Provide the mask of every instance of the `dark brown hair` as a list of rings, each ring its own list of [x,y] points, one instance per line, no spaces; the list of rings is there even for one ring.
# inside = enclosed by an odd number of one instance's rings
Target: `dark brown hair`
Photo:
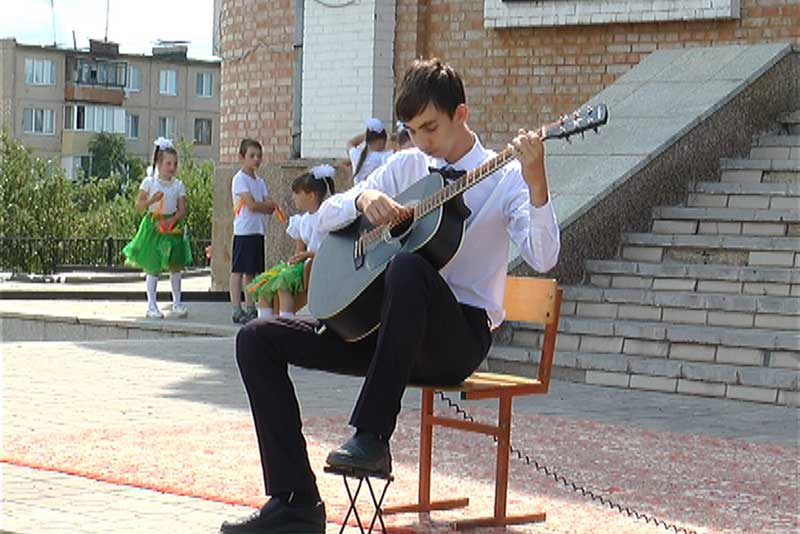
[[[257,141],[253,139],[249,138],[244,138],[240,144],[239,150],[239,154],[242,158],[246,155],[248,148],[254,147],[258,149],[258,151],[263,153],[263,149],[261,144]]]
[[[463,82],[459,74],[451,67],[443,63],[436,58],[426,60],[418,59],[407,70],[401,83],[395,105],[395,111],[398,119],[406,123],[422,112],[428,104],[432,103],[437,109],[448,114],[452,118],[458,106],[466,102]]]
[[[165,153],[169,154],[173,154],[177,159],[178,155],[177,150],[173,147],[169,147],[161,150],[157,144],[154,150],[152,168],[154,176],[157,169],[157,165],[162,159]]]
[[[388,135],[385,129],[379,132],[367,129],[365,133],[365,145],[360,154],[356,167],[353,172],[353,176],[356,176],[361,169],[370,149],[370,144],[380,140],[388,140]]]
[[[295,178],[292,183],[291,188],[294,193],[301,191],[315,194],[320,205],[327,195],[331,195],[335,194],[335,184],[333,178],[328,177],[320,178],[316,178],[313,173],[309,171]]]

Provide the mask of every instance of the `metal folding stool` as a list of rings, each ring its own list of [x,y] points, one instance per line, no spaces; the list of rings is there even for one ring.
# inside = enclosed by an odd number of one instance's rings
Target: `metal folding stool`
[[[381,507],[389,486],[394,479],[392,475],[384,472],[374,471],[368,471],[352,468],[341,468],[329,466],[324,466],[324,472],[333,474],[341,475],[345,486],[350,503],[349,508],[343,520],[339,534],[343,533],[347,525],[351,512],[355,518],[357,526],[362,534],[368,533],[372,533],[377,519],[379,523],[383,534],[387,533],[383,519],[383,513]],[[369,529],[365,531],[364,526],[358,513],[356,504],[361,489],[365,481],[370,493],[375,511],[369,525]],[[370,477],[384,480],[385,484],[379,498],[378,499],[370,481]],[[358,484],[353,493],[348,482],[348,478],[358,479]]]

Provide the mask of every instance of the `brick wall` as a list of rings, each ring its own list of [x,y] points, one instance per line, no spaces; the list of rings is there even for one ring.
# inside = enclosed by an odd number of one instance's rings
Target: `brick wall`
[[[741,0],[741,18],[728,20],[686,21],[492,29],[484,27],[484,0],[397,0],[394,63],[396,82],[413,57],[438,55],[451,63],[465,75],[472,116],[471,125],[482,133],[489,145],[500,146],[517,127],[533,125],[574,108],[638,63],[642,56],[658,48],[768,42],[800,42],[800,4],[793,0]],[[284,161],[289,155],[290,141],[294,21],[294,2],[287,0],[223,0],[221,23],[223,57],[237,57],[255,45],[260,44],[245,60],[223,62],[222,117],[222,160],[234,161],[236,143],[244,135],[255,135],[266,144],[268,161]],[[349,54],[358,43],[352,39],[340,45],[341,54]]]
[[[654,49],[770,42],[800,42],[800,4],[795,0],[742,0],[739,19],[604,24],[548,27],[485,28],[485,0],[396,0],[394,59],[395,82],[399,81],[406,66],[416,57],[439,56],[454,65],[465,78],[471,114],[470,123],[489,147],[503,147],[518,127],[534,127],[576,107],[612,83]],[[267,167],[288,160],[291,147],[291,114],[293,83],[294,1],[287,0],[221,0],[222,95],[221,110],[221,162],[235,163],[238,143],[243,136],[253,136],[264,143]],[[345,40],[337,49],[344,55],[351,53],[356,40]],[[285,189],[286,183],[269,183],[273,192]],[[231,229],[215,229],[215,236],[228,235]],[[229,209],[220,198],[220,209]]]
[[[238,145],[242,137],[254,137],[264,144],[265,161],[272,162],[284,161],[290,156],[291,142],[291,115],[293,82],[294,2],[290,0],[223,0],[220,6],[221,14],[220,18],[222,69],[220,148],[220,158],[223,163],[237,162]]]
[[[639,62],[642,57],[655,49],[688,46],[710,46],[736,43],[789,42],[800,43],[800,4],[784,0],[742,0],[741,20],[694,21],[498,29],[485,29],[483,18],[484,0],[431,1],[425,24],[428,30],[427,54],[445,58],[464,75],[472,116],[470,123],[491,147],[502,146],[517,128],[537,125],[580,105]],[[409,30],[398,25],[398,33]]]

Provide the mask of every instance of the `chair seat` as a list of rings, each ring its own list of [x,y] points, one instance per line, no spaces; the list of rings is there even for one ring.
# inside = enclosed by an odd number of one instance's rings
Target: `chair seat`
[[[509,395],[513,396],[530,394],[545,393],[547,388],[540,380],[536,379],[512,375],[480,372],[475,372],[461,384],[450,386],[426,386],[437,390],[461,392],[461,399],[473,399],[496,398],[502,395]]]

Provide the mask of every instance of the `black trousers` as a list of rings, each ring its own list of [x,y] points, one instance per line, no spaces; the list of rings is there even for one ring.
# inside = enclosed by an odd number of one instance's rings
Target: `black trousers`
[[[350,420],[352,426],[389,437],[394,430],[404,390],[409,383],[457,384],[470,375],[485,358],[492,341],[485,310],[458,303],[443,279],[426,260],[414,254],[400,254],[394,258],[385,275],[385,290],[381,313],[381,326],[376,332],[358,342],[348,343],[329,331],[319,334],[314,331],[318,323],[312,319],[279,317],[251,322],[241,329],[236,338],[236,358],[249,399],[254,418],[267,494],[294,491],[308,491],[315,488],[315,478],[309,463],[296,394],[288,374],[288,364],[366,377]]]

